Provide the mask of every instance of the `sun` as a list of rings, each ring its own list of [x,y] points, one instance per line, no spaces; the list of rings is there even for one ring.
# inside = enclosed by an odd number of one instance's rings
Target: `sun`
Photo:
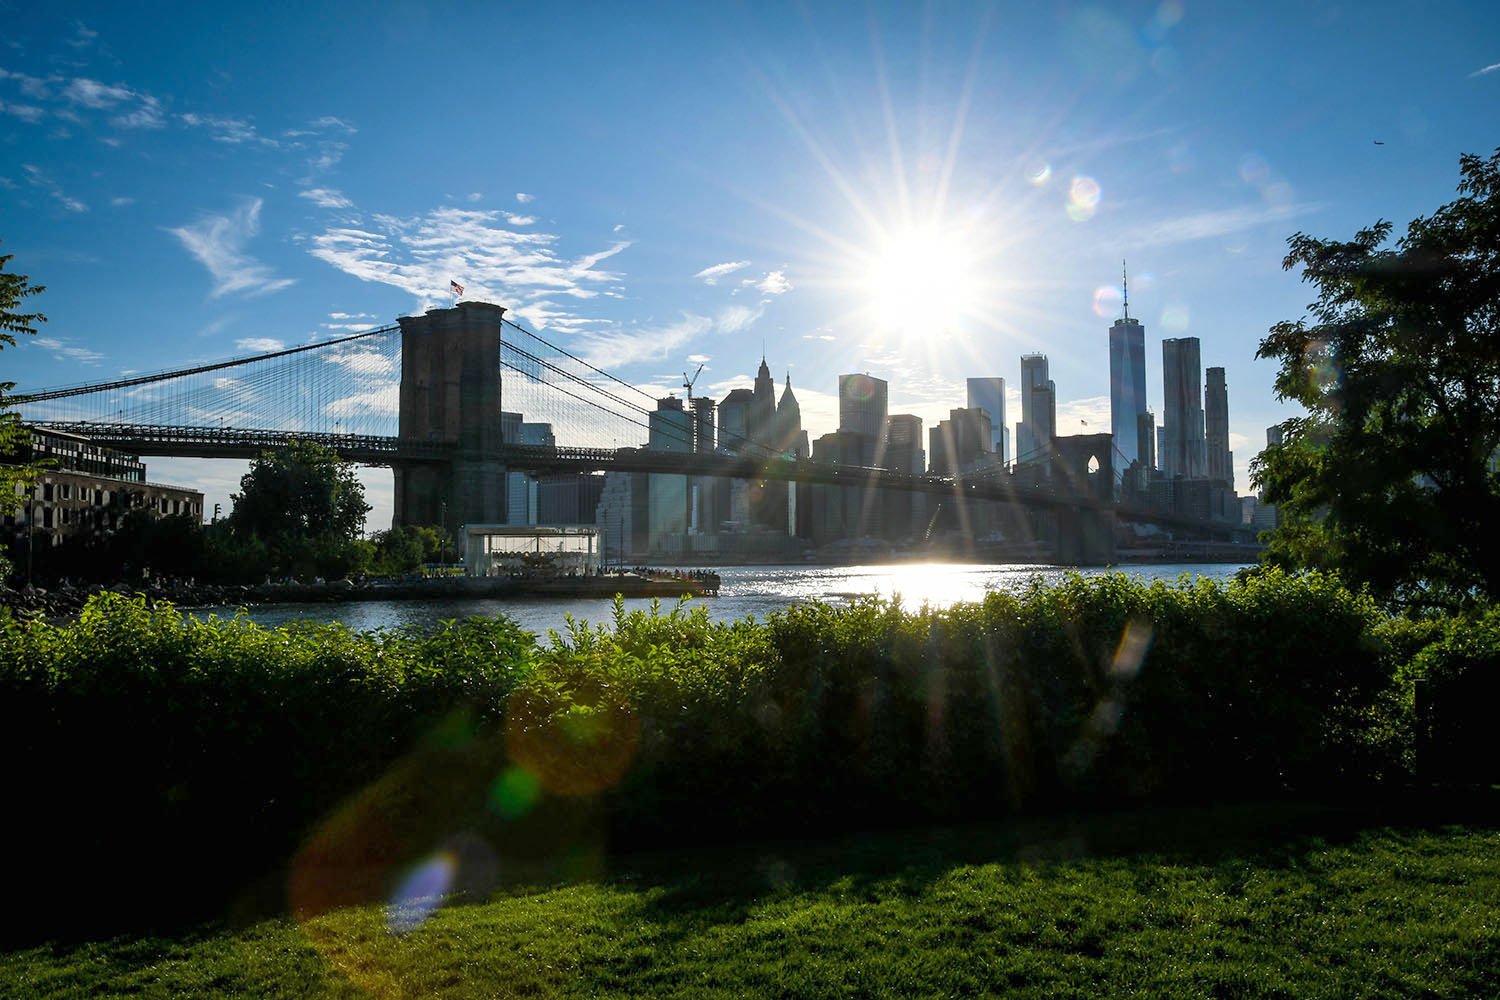
[[[895,328],[919,327],[929,333],[947,332],[977,308],[977,282],[973,272],[975,256],[960,233],[929,226],[885,233],[864,263],[861,284],[873,320],[880,326]]]

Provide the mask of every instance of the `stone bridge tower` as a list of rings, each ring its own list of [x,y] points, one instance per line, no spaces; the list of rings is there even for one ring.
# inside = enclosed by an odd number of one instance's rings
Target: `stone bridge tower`
[[[394,519],[395,525],[441,525],[456,534],[462,524],[503,522],[505,518],[505,468],[496,456],[502,444],[500,342],[504,308],[488,303],[463,301],[454,307],[430,310],[422,316],[399,318],[402,335],[402,366],[399,399],[399,439],[415,445],[441,445],[451,450],[451,460],[444,462],[397,462],[394,467],[395,492]]]
[[[1106,505],[1112,503],[1114,496],[1113,434],[1090,434],[1057,437],[1053,439],[1052,480],[1060,494],[1079,497]],[[1055,557],[1062,565],[1108,565],[1115,562],[1114,513],[1085,506],[1060,509],[1056,516],[1057,529]]]

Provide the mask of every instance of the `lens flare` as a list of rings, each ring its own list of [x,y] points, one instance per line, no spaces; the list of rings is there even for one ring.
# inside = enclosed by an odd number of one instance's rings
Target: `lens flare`
[[[1164,0],[1159,6],[1155,15],[1155,22],[1163,28],[1173,27],[1182,21],[1184,14],[1184,6],[1181,0]]]
[[[1067,213],[1074,222],[1086,222],[1094,216],[1101,198],[1101,188],[1097,181],[1090,177],[1080,176],[1073,179],[1070,186]]]
[[[1121,294],[1120,290],[1110,286],[1102,286],[1096,289],[1093,299],[1093,312],[1101,318],[1113,318],[1119,315],[1121,302]]]
[[[412,867],[400,881],[385,912],[387,926],[394,934],[403,935],[421,926],[439,908],[452,885],[457,866],[456,858],[446,852],[440,852]]]
[[[623,691],[611,685],[590,679],[568,693],[539,688],[523,688],[512,694],[507,707],[506,742],[508,757],[531,774],[542,788],[554,794],[572,796],[595,794],[612,786],[621,778],[634,756],[640,733],[639,721]]]
[[[1049,163],[1042,162],[1029,168],[1026,173],[1026,178],[1028,182],[1036,186],[1043,186],[1049,181],[1052,171]]]
[[[1257,153],[1248,153],[1242,158],[1239,171],[1241,179],[1248,184],[1259,186],[1267,180],[1270,174],[1270,167],[1266,160]]]
[[[876,385],[873,378],[865,374],[854,374],[840,386],[841,394],[856,401],[868,401],[874,397]]]
[[[1131,680],[1138,674],[1143,664],[1154,634],[1152,623],[1148,620],[1137,619],[1129,621],[1126,625],[1110,666],[1110,675],[1117,680]]]
[[[1190,320],[1190,309],[1187,304],[1179,303],[1169,303],[1162,310],[1160,321],[1160,325],[1163,330],[1176,333],[1187,330]]]
[[[491,787],[488,801],[492,810],[506,819],[517,819],[529,812],[541,796],[541,786],[537,777],[523,767],[511,766],[498,777]]]

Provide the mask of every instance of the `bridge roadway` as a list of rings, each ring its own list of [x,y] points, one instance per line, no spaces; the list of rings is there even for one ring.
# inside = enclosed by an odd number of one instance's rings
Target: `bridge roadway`
[[[1049,481],[1028,485],[1009,475],[951,478],[779,457],[654,451],[642,448],[600,449],[509,444],[481,457],[498,460],[509,468],[539,475],[599,471],[676,474],[748,480],[781,480],[833,486],[888,489],[1016,504],[1033,509],[1112,512],[1124,520],[1188,532],[1197,537],[1232,537],[1234,526],[1152,512],[1084,496],[1060,494]],[[318,443],[356,464],[379,466],[425,462],[446,463],[464,456],[454,445],[392,437],[259,429],[49,421],[37,421],[35,427],[83,437],[101,446],[143,456],[250,459],[299,439]]]

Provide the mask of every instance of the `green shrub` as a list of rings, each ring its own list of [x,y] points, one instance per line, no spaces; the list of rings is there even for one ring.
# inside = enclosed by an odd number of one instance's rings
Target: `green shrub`
[[[0,748],[12,766],[17,817],[5,830],[11,856],[37,859],[33,892],[86,893],[132,917],[150,900],[174,911],[185,897],[207,903],[290,860],[292,904],[317,910],[389,891],[391,873],[432,851],[504,857],[507,878],[577,870],[612,844],[651,845],[989,817],[1019,810],[1091,807],[1121,800],[1240,799],[1284,792],[1341,793],[1360,783],[1405,781],[1413,764],[1412,680],[1465,676],[1500,657],[1500,617],[1467,624],[1394,621],[1330,578],[1268,571],[1222,586],[1206,582],[1144,585],[1119,575],[1070,579],[943,610],[904,611],[887,600],[795,607],[762,621],[712,622],[702,607],[616,614],[607,627],[573,623],[541,644],[506,620],[471,619],[434,629],[358,634],[336,625],[263,629],[241,618],[203,622],[112,594],[93,601],[71,625],[0,619]]]

